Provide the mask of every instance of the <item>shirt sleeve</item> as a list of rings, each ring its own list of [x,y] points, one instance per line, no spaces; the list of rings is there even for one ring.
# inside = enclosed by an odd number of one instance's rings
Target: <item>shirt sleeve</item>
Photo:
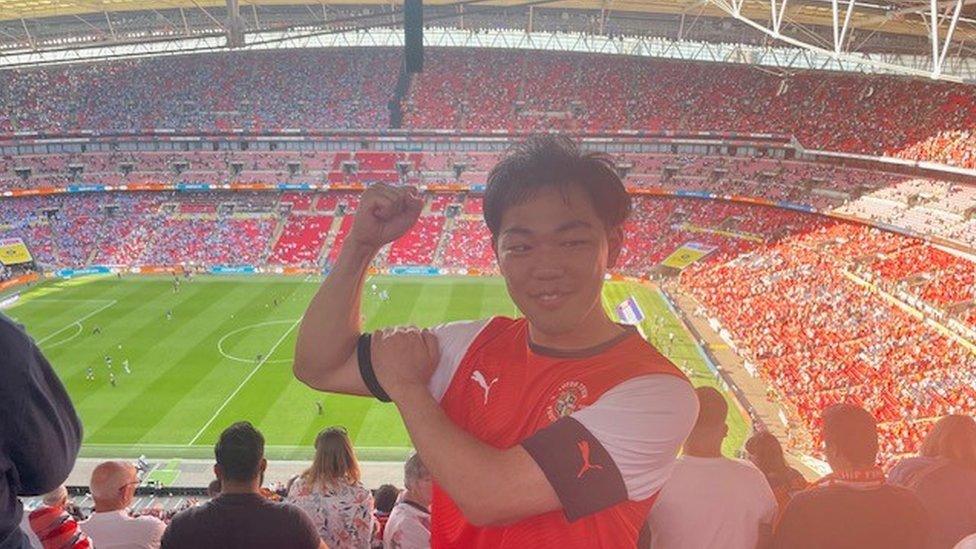
[[[10,406],[5,412],[10,414],[0,427],[5,432],[3,438],[7,444],[6,451],[19,479],[18,493],[22,495],[40,494],[53,489],[65,480],[73,467],[80,445],[82,432],[81,423],[63,386],[48,361],[27,334],[5,318],[0,318],[0,366],[4,371],[0,391],[6,406],[0,405],[0,409]]]
[[[571,521],[600,511],[623,501],[645,499],[658,491],[670,475],[679,449],[690,432],[698,414],[698,402],[690,383],[678,377],[665,374],[652,374],[625,381],[604,394],[592,405],[557,421],[523,441],[522,445],[541,468],[561,501],[567,519]]]
[[[439,402],[447,390],[457,370],[469,347],[481,331],[491,319],[482,319],[473,321],[461,321],[438,325],[430,329],[438,338],[440,354],[440,360],[430,380],[428,387],[435,399]]]

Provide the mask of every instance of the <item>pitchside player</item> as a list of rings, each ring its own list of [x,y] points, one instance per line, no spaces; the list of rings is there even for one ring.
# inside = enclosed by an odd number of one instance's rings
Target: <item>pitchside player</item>
[[[433,547],[634,547],[656,494],[669,475],[676,454],[697,417],[697,399],[683,373],[631,330],[611,321],[600,304],[604,275],[619,256],[630,200],[611,163],[599,157],[582,155],[568,139],[545,137],[531,139],[492,170],[484,199],[484,213],[501,273],[524,319],[494,318],[448,324],[428,330],[404,327],[360,334],[360,298],[367,269],[379,248],[406,233],[417,220],[424,204],[412,189],[373,185],[363,195],[357,216],[337,263],[308,308],[300,329],[294,372],[304,383],[324,391],[391,398],[398,408],[416,448],[436,480],[432,508],[431,543]]]

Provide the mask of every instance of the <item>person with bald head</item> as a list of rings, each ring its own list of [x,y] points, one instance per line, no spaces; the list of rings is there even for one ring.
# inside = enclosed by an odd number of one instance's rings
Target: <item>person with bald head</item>
[[[722,443],[728,433],[727,419],[728,405],[724,396],[713,387],[700,387],[695,390],[699,401],[699,413],[695,424],[684,444],[683,450],[650,513],[648,523],[653,549],[697,549],[707,547],[721,547],[729,549],[754,549],[769,539],[777,510],[777,502],[764,474],[750,462],[722,456]]]
[[[108,461],[98,465],[91,474],[90,489],[95,505],[94,513],[79,525],[99,549],[159,549],[166,526],[160,519],[151,516],[131,517],[128,508],[132,501],[139,481],[136,467],[129,463],[118,461]]]

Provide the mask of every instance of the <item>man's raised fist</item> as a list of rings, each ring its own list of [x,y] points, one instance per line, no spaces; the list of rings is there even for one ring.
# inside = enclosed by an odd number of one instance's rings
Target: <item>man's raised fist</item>
[[[350,233],[350,238],[357,244],[374,248],[378,248],[397,239],[408,231],[416,222],[423,208],[424,203],[414,187],[394,187],[384,184],[376,184],[369,187],[362,195]]]

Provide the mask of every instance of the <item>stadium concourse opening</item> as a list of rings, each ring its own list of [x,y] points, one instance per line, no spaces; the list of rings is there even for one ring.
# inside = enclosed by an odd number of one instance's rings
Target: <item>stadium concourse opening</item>
[[[955,78],[976,66],[966,41],[976,37],[972,6],[942,1],[931,78],[914,77],[934,43],[914,25],[925,5],[909,1],[857,8],[834,30],[812,2],[797,0],[772,46],[748,4],[730,18],[719,0],[703,3],[695,19],[662,7],[636,7],[474,6],[426,3],[423,71],[407,71],[402,49],[384,27],[402,26],[402,8],[392,4],[282,6],[274,2],[202,7],[179,0],[163,11],[132,1],[100,13],[50,12],[1,1],[0,58],[0,314],[23,326],[63,387],[84,433],[61,479],[78,519],[97,511],[91,477],[105,460],[135,461],[140,467],[131,512],[169,520],[193,501],[210,499],[215,444],[230,425],[247,420],[263,437],[265,495],[287,500],[296,477],[321,460],[323,429],[340,425],[358,461],[362,487],[405,486],[404,465],[416,445],[396,403],[311,389],[293,372],[303,315],[342,257],[362,201],[376,185],[416,189],[417,222],[370,260],[359,313],[365,332],[405,324],[427,328],[463,320],[527,316],[516,306],[483,214],[491,172],[527,135],[564,135],[584,151],[602,154],[632,200],[618,256],[606,275],[600,300],[606,317],[632,328],[696,387],[714,387],[727,406],[726,432],[697,423],[675,467],[677,479],[698,459],[747,458],[764,472],[781,518],[797,493],[810,498],[819,487],[888,481],[913,488],[929,511],[942,508],[917,487],[945,474],[963,495],[976,497],[976,482],[955,470],[922,467],[972,458],[939,454],[936,441],[968,432],[951,418],[976,414],[976,88]],[[856,468],[823,414],[830,408],[854,423],[866,418],[836,404],[857,406],[875,421],[877,453]],[[821,63],[785,30],[803,24],[824,44],[839,39],[834,61]],[[976,515],[939,528],[933,547],[951,547],[976,530]],[[615,454],[594,437],[571,449],[588,467]],[[555,394],[553,408],[573,412],[586,395],[572,386]],[[52,499],[18,488],[26,512],[50,508]],[[619,469],[627,501],[637,502],[636,482]],[[471,377],[487,401],[493,382],[479,371]],[[762,457],[769,448],[786,459],[774,474]],[[722,411],[709,390],[697,392],[701,404]],[[785,53],[795,61],[772,60],[756,48]],[[845,36],[872,53],[848,51]],[[785,7],[772,1],[774,23]]]

